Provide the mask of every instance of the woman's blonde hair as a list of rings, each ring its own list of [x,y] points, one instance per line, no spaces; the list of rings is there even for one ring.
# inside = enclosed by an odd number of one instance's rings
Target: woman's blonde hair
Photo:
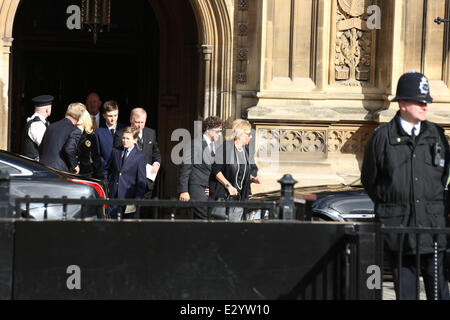
[[[226,130],[228,131],[227,132],[231,131],[229,135],[228,135],[226,139],[228,140],[232,140],[238,138],[239,138],[245,133],[251,130],[251,125],[247,120],[241,119],[237,119],[232,122],[231,126],[231,130]]]
[[[88,111],[86,110],[85,109],[80,118],[81,121],[82,119],[84,130],[87,134],[91,134],[93,131],[92,126],[92,122],[91,117]]]

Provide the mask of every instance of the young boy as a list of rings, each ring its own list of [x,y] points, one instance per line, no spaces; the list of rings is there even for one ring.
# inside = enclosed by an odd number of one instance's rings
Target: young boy
[[[109,198],[126,199],[137,199],[142,198],[145,193],[146,187],[146,161],[145,154],[138,150],[136,143],[138,139],[139,129],[132,127],[127,127],[123,130],[122,139],[122,148],[113,148],[107,167]],[[117,208],[110,213],[114,219],[117,213]],[[125,216],[128,218],[133,218],[134,212]]]

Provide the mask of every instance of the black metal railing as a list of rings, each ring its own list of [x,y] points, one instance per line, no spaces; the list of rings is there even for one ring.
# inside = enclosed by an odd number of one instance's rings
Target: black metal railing
[[[143,208],[158,209],[165,208],[169,209],[169,220],[175,220],[180,209],[191,209],[197,207],[207,207],[208,219],[213,219],[213,208],[225,208],[225,220],[229,220],[229,213],[232,208],[238,208],[260,210],[262,220],[275,219],[280,219],[279,206],[276,201],[260,201],[256,202],[246,201],[193,201],[185,202],[177,200],[148,200],[126,199],[85,199],[51,198],[47,197],[41,198],[24,197],[15,199],[15,207],[16,217],[31,218],[31,204],[38,204],[42,206],[43,216],[43,220],[47,220],[49,215],[50,205],[61,205],[61,211],[60,216],[61,220],[66,220],[69,218],[68,205],[76,205],[80,208],[72,218],[83,219],[94,217],[99,218],[108,218],[107,207],[117,207],[118,211],[117,220],[121,221],[128,216],[124,213],[126,206],[135,205],[134,218],[140,219]]]
[[[382,226],[381,231],[382,235],[399,234],[398,251],[394,253],[387,253],[385,250],[384,254],[392,254],[396,256],[398,266],[398,270],[401,270],[403,266],[403,261],[406,254],[404,246],[405,238],[412,235],[415,239],[415,246],[414,251],[408,254],[414,256],[415,262],[415,271],[416,288],[415,296],[416,300],[420,300],[420,295],[421,257],[424,253],[421,250],[421,244],[422,236],[427,234],[432,236],[433,242],[433,258],[434,264],[433,285],[434,283],[433,292],[433,297],[426,297],[429,299],[439,300],[439,296],[438,283],[439,285],[438,262],[438,256],[439,250],[444,250],[439,248],[438,235],[450,235],[450,228],[411,227],[392,227]],[[402,272],[399,271],[397,288],[396,293],[398,300],[402,295]],[[444,272],[444,277],[450,277],[448,274],[445,276],[445,260],[443,264]],[[384,278],[384,267],[381,268]],[[445,279],[449,281],[450,279]]]

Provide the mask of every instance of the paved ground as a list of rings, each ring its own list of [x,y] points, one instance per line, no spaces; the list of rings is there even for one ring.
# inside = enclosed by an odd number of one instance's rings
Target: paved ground
[[[396,300],[394,286],[393,282],[389,281],[384,281],[383,284],[383,300]],[[426,300],[426,296],[423,283],[423,279],[421,278],[420,278],[420,283],[421,287],[420,294],[420,300]],[[450,289],[450,285],[449,283],[449,287]]]

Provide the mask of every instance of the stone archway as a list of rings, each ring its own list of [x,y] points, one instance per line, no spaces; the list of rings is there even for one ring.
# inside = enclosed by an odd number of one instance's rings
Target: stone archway
[[[190,0],[192,6],[197,20],[199,34],[198,37],[201,42],[200,47],[203,62],[201,72],[204,76],[204,116],[217,115],[223,119],[228,120],[234,116],[233,101],[233,97],[232,93],[233,89],[232,73],[233,67],[232,27],[233,7],[231,0]]]
[[[203,106],[199,113],[203,116],[218,115],[227,120],[234,117],[233,102],[233,85],[232,76],[233,64],[232,29],[233,5],[231,0],[189,0],[194,12],[198,31],[198,46],[201,52],[200,75],[200,89],[199,96]],[[20,0],[0,0],[0,131],[0,149],[9,149],[10,107],[10,76],[11,46],[13,41],[12,34],[14,19]]]
[[[0,149],[9,149],[8,140],[10,123],[9,118],[10,111],[9,106],[10,105],[9,98],[10,60],[10,50],[12,43],[12,31],[14,19],[20,0],[0,0]]]

